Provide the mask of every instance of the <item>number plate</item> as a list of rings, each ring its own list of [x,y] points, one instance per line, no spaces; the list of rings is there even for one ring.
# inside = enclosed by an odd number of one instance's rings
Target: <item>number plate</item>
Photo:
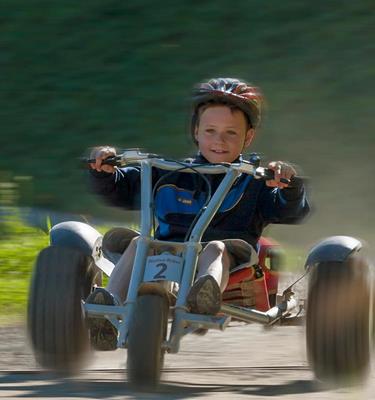
[[[147,258],[145,272],[143,281],[157,281],[162,280],[167,281],[180,282],[182,271],[182,258],[180,257],[169,254],[160,254],[162,255],[150,256]]]

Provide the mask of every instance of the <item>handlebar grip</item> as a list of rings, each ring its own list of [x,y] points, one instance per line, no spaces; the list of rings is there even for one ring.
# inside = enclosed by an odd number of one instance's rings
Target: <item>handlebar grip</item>
[[[262,178],[267,181],[269,180],[273,180],[274,178],[274,171],[271,169],[265,168],[264,167],[263,172],[261,175]]]
[[[121,166],[120,159],[122,159],[118,156],[113,156],[115,157],[109,157],[106,159],[102,161],[102,165],[120,166]],[[88,159],[85,161],[89,164],[95,163],[96,161],[96,159]]]
[[[298,187],[302,185],[303,183],[303,178],[302,178],[298,176],[294,176],[289,180],[290,179],[281,178],[280,181],[281,182],[289,185],[290,188],[294,187]],[[274,178],[274,172],[273,170],[268,168],[264,168],[261,175],[260,175],[262,179],[266,180],[266,181],[275,179]]]
[[[264,168],[260,176],[261,176],[261,178],[267,181],[272,180],[274,180],[274,170],[268,168]],[[290,180],[283,178],[282,179],[281,177],[280,182],[287,184],[291,183],[290,182]]]

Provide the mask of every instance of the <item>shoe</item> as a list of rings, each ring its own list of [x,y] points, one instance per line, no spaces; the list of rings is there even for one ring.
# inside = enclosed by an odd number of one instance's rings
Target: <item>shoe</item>
[[[220,288],[216,280],[210,275],[205,275],[198,279],[193,285],[188,295],[187,300],[187,304],[190,309],[192,313],[202,314],[213,315],[217,314],[220,310],[221,304],[221,293]]]
[[[88,324],[90,332],[90,340],[92,345],[94,349],[103,351],[116,350],[117,348],[117,330],[107,319],[101,318],[88,318]],[[117,305],[115,299],[108,291],[103,288],[97,288],[86,298],[86,303],[90,304],[111,305]]]

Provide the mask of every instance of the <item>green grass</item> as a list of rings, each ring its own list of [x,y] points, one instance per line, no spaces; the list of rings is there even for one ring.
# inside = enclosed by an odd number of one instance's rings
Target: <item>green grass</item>
[[[1,223],[1,234],[2,232],[0,243],[0,257],[1,273],[2,277],[6,276],[10,276],[16,279],[29,276],[36,255],[38,251],[49,243],[49,239],[47,235],[41,231],[23,224],[15,218],[13,218]]]
[[[1,236],[0,245],[0,312],[1,320],[8,316],[24,316],[26,308],[28,289],[33,265],[38,252],[44,247],[48,245],[48,236],[42,232],[24,225],[15,218],[1,222],[0,227]]]
[[[9,322],[9,317],[13,321],[25,317],[29,287],[34,263],[37,256],[40,251],[49,244],[49,237],[42,231],[25,225],[18,220],[16,216],[0,223],[0,309],[0,325]],[[109,227],[102,226],[97,229],[103,234]],[[104,278],[104,285],[107,281],[105,276]]]
[[[26,312],[27,300],[30,281],[35,260],[39,252],[45,247],[49,245],[49,237],[42,231],[25,225],[15,217],[0,222],[0,319],[0,323],[6,322],[8,318],[21,318],[25,316]],[[98,231],[103,234],[111,227],[103,226],[97,227]],[[107,278],[104,277],[103,284],[107,284]]]
[[[0,315],[4,317],[5,316],[24,316],[26,310],[27,300],[29,285],[29,279],[25,277],[21,278],[0,278],[1,291],[0,294]]]

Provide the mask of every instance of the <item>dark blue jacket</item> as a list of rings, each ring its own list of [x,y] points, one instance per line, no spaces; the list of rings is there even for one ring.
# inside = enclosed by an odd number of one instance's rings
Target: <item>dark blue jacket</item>
[[[292,224],[300,222],[309,212],[309,208],[303,184],[297,187],[281,189],[267,187],[265,182],[245,174],[241,174],[236,181],[226,197],[218,212],[211,222],[203,237],[203,241],[237,238],[242,239],[255,246],[265,227],[271,223]],[[207,184],[198,174],[180,173],[176,172],[171,174],[163,170],[153,168],[153,184],[155,185],[161,177],[166,176],[158,184],[155,197],[156,213],[159,225],[155,236],[160,239],[182,241],[189,227],[195,216],[205,203],[207,192]],[[140,167],[127,167],[120,169],[114,174],[91,170],[91,181],[94,192],[104,197],[109,204],[129,209],[140,209]],[[210,181],[213,194],[223,178],[223,174],[206,176]],[[208,163],[203,157],[198,155],[194,163]]]

